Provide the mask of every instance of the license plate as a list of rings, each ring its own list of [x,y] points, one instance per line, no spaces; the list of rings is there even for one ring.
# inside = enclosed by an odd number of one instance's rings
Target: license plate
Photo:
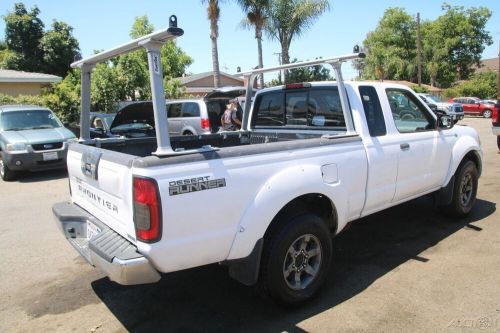
[[[43,160],[46,161],[52,160],[56,160],[58,159],[58,155],[57,152],[45,152],[47,153],[43,153]]]
[[[100,233],[101,231],[101,229],[91,222],[89,221],[87,221],[87,239],[89,240],[94,236]]]

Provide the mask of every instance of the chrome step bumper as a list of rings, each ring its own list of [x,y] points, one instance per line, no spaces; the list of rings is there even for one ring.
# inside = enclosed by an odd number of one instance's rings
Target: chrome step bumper
[[[73,247],[92,265],[103,271],[111,280],[123,285],[130,285],[152,283],[159,281],[161,277],[157,270],[152,266],[148,259],[138,252],[136,247],[126,239],[108,227],[89,213],[78,206],[69,202],[61,202],[54,205],[52,209],[59,228]],[[87,237],[87,222],[91,222],[102,231],[89,240]]]

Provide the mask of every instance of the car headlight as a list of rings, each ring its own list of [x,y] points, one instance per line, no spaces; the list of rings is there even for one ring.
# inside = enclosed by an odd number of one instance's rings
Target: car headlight
[[[11,152],[23,152],[27,151],[27,145],[24,143],[9,143],[11,144],[6,144],[6,151]]]

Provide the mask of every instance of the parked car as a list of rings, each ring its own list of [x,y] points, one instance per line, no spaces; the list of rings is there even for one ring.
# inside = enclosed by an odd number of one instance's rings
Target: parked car
[[[18,171],[23,170],[35,171],[66,167],[66,158],[68,146],[68,142],[77,140],[75,135],[67,129],[50,109],[33,105],[6,105],[0,107],[0,175],[3,180],[8,181],[15,179]]]
[[[449,100],[450,103],[458,103],[462,104],[465,115],[466,114],[481,116],[485,118],[491,118],[493,111],[496,107],[490,104],[483,104],[479,98],[473,97],[457,97]]]
[[[427,93],[418,93],[417,95],[425,102],[429,105],[435,105],[437,110],[432,110],[437,114],[439,113],[449,115],[453,119],[455,123],[464,118],[464,112],[462,104],[458,103],[454,103],[444,102],[438,97],[434,95]]]
[[[221,117],[229,101],[245,93],[245,87],[224,87],[215,90],[202,98],[190,99],[168,100],[166,104],[169,132],[171,136],[190,135],[198,135],[216,133],[219,129],[221,125]],[[118,112],[113,122],[110,126],[109,135],[122,135],[128,137],[134,137],[155,136],[154,125],[153,106],[151,101],[142,101],[129,103],[123,106]],[[244,104],[244,98],[239,98],[238,110],[241,115]]]
[[[110,127],[117,113],[115,113],[90,112],[90,138],[103,138],[112,136],[110,131]],[[78,138],[80,135],[80,129],[79,124],[75,124],[68,127]]]

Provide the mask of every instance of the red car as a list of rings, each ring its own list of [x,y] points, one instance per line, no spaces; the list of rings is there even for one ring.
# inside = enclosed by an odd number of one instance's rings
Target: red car
[[[493,112],[496,108],[496,105],[487,104],[483,104],[479,98],[473,97],[457,97],[449,100],[450,103],[461,103],[463,106],[463,110],[465,114],[476,115],[482,116],[485,118],[491,118]]]

